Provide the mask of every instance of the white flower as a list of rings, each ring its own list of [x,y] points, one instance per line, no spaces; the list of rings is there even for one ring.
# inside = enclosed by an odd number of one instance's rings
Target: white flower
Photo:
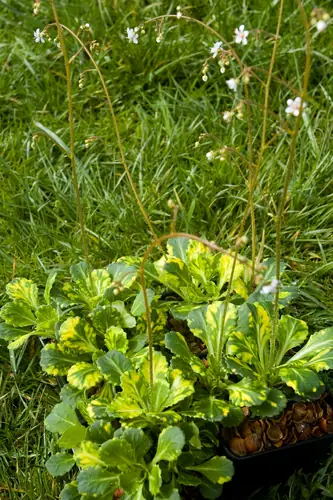
[[[181,19],[182,15],[182,13],[179,9],[177,13],[177,18],[180,19]]]
[[[127,39],[128,39],[130,43],[138,44],[138,34],[136,28],[135,29],[129,28],[127,28]]]
[[[242,25],[235,29],[235,41],[238,45],[239,44],[247,45],[248,41],[247,39],[249,32],[250,31],[245,30],[245,27],[246,26]]]
[[[206,74],[205,73],[202,77],[202,80],[205,82],[207,82],[208,78]]]
[[[267,294],[275,294],[277,291],[279,283],[279,280],[275,279],[273,279],[269,285],[267,285],[263,286],[260,292],[261,293],[266,295]]]
[[[225,111],[223,114],[223,120],[227,122],[228,123],[230,123],[231,122],[234,115],[235,114],[231,111]]]
[[[319,33],[320,32],[321,32],[325,30],[327,26],[327,24],[324,20],[320,20],[316,23],[316,27]]]
[[[36,43],[45,43],[43,31],[42,33],[39,28],[35,31],[34,32],[34,38]]]
[[[210,50],[210,52],[214,58],[217,56],[219,51],[222,47],[222,43],[221,41],[217,41]]]
[[[227,80],[226,83],[230,90],[233,90],[235,92],[237,91],[238,81],[236,79],[232,78],[232,79]]]
[[[288,99],[287,102],[287,107],[285,110],[287,114],[291,114],[296,117],[298,116],[300,112],[301,102],[302,102],[300,97],[296,97],[295,100],[291,99]],[[303,105],[303,109],[308,105],[304,102]]]
[[[209,151],[206,155],[206,157],[208,161],[212,161],[214,159],[214,155],[215,156],[213,151]]]

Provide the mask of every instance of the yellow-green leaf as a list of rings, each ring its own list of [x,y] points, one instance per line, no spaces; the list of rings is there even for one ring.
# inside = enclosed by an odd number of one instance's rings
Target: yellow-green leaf
[[[75,450],[74,458],[76,463],[80,468],[85,469],[89,467],[100,466],[105,466],[105,463],[101,457],[98,444],[94,443],[90,441],[82,441],[81,445],[77,448]]]

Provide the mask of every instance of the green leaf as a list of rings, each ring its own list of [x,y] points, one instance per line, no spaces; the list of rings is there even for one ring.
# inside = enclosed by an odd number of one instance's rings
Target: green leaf
[[[6,322],[9,325],[17,327],[22,327],[34,325],[36,324],[36,319],[34,315],[29,306],[21,302],[15,302],[9,302],[4,305],[1,310],[1,316]]]
[[[55,405],[51,412],[45,420],[45,425],[46,429],[54,433],[56,432],[63,433],[67,428],[74,427],[79,424],[77,416],[75,412],[68,404],[64,403],[60,403]]]
[[[291,387],[295,392],[297,394],[305,396],[313,395],[314,396],[323,384],[319,377],[315,372],[310,369],[297,366],[298,367],[288,367],[280,368],[278,372],[281,379],[285,382],[287,386]]]
[[[112,426],[111,422],[104,420],[99,420],[90,425],[87,431],[87,440],[99,444],[101,444],[113,437],[115,429]]]
[[[84,397],[84,391],[82,391],[69,385],[68,383],[61,388],[60,395],[61,400],[70,406],[76,408],[79,400]]]
[[[142,467],[138,467],[132,466],[130,470],[127,470],[121,473],[119,480],[119,487],[125,491],[125,495],[131,494],[135,495],[141,486],[144,482],[146,475],[146,471]],[[129,498],[126,495],[125,498]]]
[[[40,335],[51,337],[55,337],[56,324],[59,318],[56,310],[52,306],[48,305],[42,305],[37,309],[36,313],[37,323],[37,327],[36,332]]]
[[[283,392],[278,389],[274,388],[269,391],[266,401],[259,406],[251,406],[251,416],[255,417],[257,416],[263,418],[271,418],[279,415],[285,408],[287,403],[287,399]]]
[[[45,465],[48,472],[54,477],[61,476],[65,474],[71,470],[75,463],[73,457],[73,455],[65,452],[60,452],[50,457],[47,461]]]
[[[20,328],[15,328],[9,325],[8,326],[5,322],[1,322],[3,323],[0,323],[0,339],[2,339],[8,342],[8,341],[12,341],[19,337],[28,333],[30,333],[29,332]]]
[[[150,441],[146,435],[141,429],[133,428],[119,428],[115,433],[115,437],[120,437],[127,441],[132,447],[137,461],[139,462],[149,450],[151,445]]]
[[[188,320],[188,324],[193,334],[200,338],[204,342],[207,347],[209,356],[216,360],[216,364],[219,369],[221,362],[220,364],[221,357],[224,351],[224,347],[228,337],[235,328],[237,313],[236,307],[232,304],[228,304],[226,313],[225,310],[225,303],[216,301],[206,306],[204,306],[189,313]],[[223,318],[224,320],[224,327],[223,324]]]
[[[66,375],[71,367],[76,363],[82,360],[82,354],[78,353],[77,351],[66,348],[61,344],[52,343],[48,344],[42,349],[40,363],[43,370],[47,373],[51,375],[58,376]]]
[[[23,335],[20,337],[19,337],[13,341],[8,344],[8,349],[11,350],[15,350],[22,346],[33,334],[34,333],[30,333]]]
[[[47,279],[44,291],[44,299],[47,304],[50,304],[51,300],[51,290],[55,281],[57,275],[57,271],[56,270],[52,270],[49,274]]]
[[[88,413],[89,417],[93,420],[103,419],[108,417],[107,408],[109,403],[108,399],[101,398],[97,398],[92,400],[91,399],[90,403],[87,408]]]
[[[269,391],[269,390],[265,384],[259,380],[252,379],[248,378],[243,378],[240,382],[228,386],[227,388],[231,402],[237,406],[248,406],[259,405],[266,401]]]
[[[106,465],[101,455],[101,449],[99,449],[99,445],[90,441],[82,441],[79,447],[75,449],[75,453],[74,455],[75,461],[80,468],[85,469],[91,467],[100,466],[104,466]]]
[[[132,305],[131,312],[132,316],[140,316],[146,312],[143,293],[142,289],[137,295]],[[150,289],[146,289],[147,296],[148,300],[148,305],[150,306],[155,294],[155,292],[154,291]]]
[[[280,364],[280,363],[284,356],[289,350],[302,344],[306,339],[308,335],[308,329],[307,325],[304,321],[296,319],[290,316],[285,315],[279,320],[278,327],[278,333],[277,337],[278,341],[278,347],[276,355],[276,365]]]
[[[98,495],[102,495],[108,491],[111,499],[114,492],[117,487],[118,478],[118,474],[114,472],[104,470],[100,467],[89,467],[88,469],[82,470],[79,474],[77,479],[78,483],[78,489],[81,494],[85,493],[98,496]]]
[[[225,457],[214,456],[214,457],[207,461],[195,466],[186,467],[187,470],[192,470],[198,472],[202,474],[214,483],[221,484],[230,481],[234,473],[234,467],[231,461]]]
[[[60,447],[69,449],[70,448],[74,448],[80,444],[84,440],[86,436],[87,429],[80,424],[78,424],[73,427],[70,427],[65,430],[62,435],[59,439],[57,443]]]
[[[124,303],[121,301],[117,301],[112,304],[113,308],[119,312],[121,317],[121,321],[120,326],[124,328],[134,328],[136,325],[136,320],[132,315],[127,312]]]
[[[13,300],[22,302],[28,306],[33,309],[37,309],[38,305],[38,290],[37,285],[30,280],[23,278],[15,278],[11,283],[7,284],[6,289],[7,295]]]
[[[71,367],[68,371],[67,378],[68,382],[75,387],[79,389],[88,389],[94,387],[100,383],[104,378],[94,364],[89,363],[85,362],[79,362]]]
[[[61,492],[59,498],[59,500],[81,500],[81,495],[78,491],[77,483],[78,482],[74,481],[73,482],[66,484],[62,491]]]
[[[165,345],[172,353],[188,363],[192,368],[193,371],[198,374],[203,374],[206,370],[204,365],[198,358],[198,357],[191,353],[187,344],[183,336],[179,333],[172,331],[166,334],[165,339]]]
[[[86,322],[82,318],[78,317],[68,318],[61,326],[59,332],[59,339],[63,345],[71,349],[75,349],[82,353],[98,351],[98,346],[96,340],[96,331]]]
[[[132,365],[129,359],[125,355],[120,352],[114,350],[109,352],[97,359],[96,363],[101,373],[112,383],[116,385],[120,385],[121,376],[127,371],[132,370]]]
[[[148,477],[149,483],[149,490],[152,495],[157,495],[159,492],[162,485],[162,476],[160,467],[158,465],[154,465],[151,470]]]
[[[105,334],[105,344],[109,351],[118,351],[126,354],[128,347],[128,342],[126,333],[121,327],[112,326],[108,328]]]
[[[120,418],[133,418],[138,417],[142,413],[144,409],[148,408],[148,389],[143,377],[134,371],[130,371],[123,374],[121,380],[121,384],[123,392],[117,395],[117,396],[108,407],[108,410],[111,414]]]
[[[181,453],[183,447],[185,443],[185,438],[184,434],[179,427],[168,427],[161,432],[159,436],[158,441],[156,453],[154,458],[151,464],[156,465],[160,460],[172,461],[176,460]]]
[[[115,437],[102,444],[100,451],[100,455],[102,459],[108,466],[117,468],[121,470],[125,470],[134,465],[134,451],[130,443],[124,439],[120,439]]]
[[[210,484],[201,484],[200,489],[200,493],[202,494],[203,498],[210,500],[220,499],[222,494],[223,488],[223,486],[221,485],[209,483]]]
[[[123,257],[123,260],[119,260],[118,262],[113,263],[108,266],[108,271],[112,276],[114,281],[121,283],[124,288],[130,288],[136,279],[138,272],[138,266],[140,261],[135,265],[131,265],[126,262]]]

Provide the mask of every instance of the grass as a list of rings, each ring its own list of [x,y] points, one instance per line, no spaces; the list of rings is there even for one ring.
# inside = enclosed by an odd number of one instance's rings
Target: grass
[[[137,47],[124,41],[125,28],[160,13],[175,13],[178,1],[151,2],[140,0],[59,1],[57,5],[61,21],[75,30],[88,21],[101,48],[97,58],[111,93],[128,163],[141,199],[159,235],[168,231],[172,216],[167,206],[168,199],[173,199],[180,207],[176,228],[205,236],[227,247],[237,233],[246,206],[248,189],[240,172],[247,175],[246,167],[236,155],[230,155],[225,162],[208,163],[205,154],[226,144],[247,155],[248,122],[235,121],[229,126],[222,119],[222,113],[237,104],[216,64],[210,64],[208,83],[203,83],[201,77],[202,65],[215,39],[200,28],[185,22],[168,22],[169,29],[161,44],[156,44],[154,26],[147,27]],[[57,147],[42,135],[33,145],[33,136],[38,130],[36,122],[42,123],[68,144],[69,138],[63,61],[54,45],[33,43],[33,31],[52,21],[50,5],[42,0],[40,16],[33,18],[29,2],[0,0],[0,57],[3,62],[0,81],[1,126],[0,184],[0,300],[4,300],[4,286],[14,275],[27,276],[43,284],[49,270],[55,267],[66,270],[83,256],[69,161]],[[311,327],[318,329],[332,324],[333,247],[332,242],[333,215],[331,138],[333,133],[332,106],[331,38],[329,29],[313,39],[312,68],[309,87],[309,119],[303,121],[282,235],[283,257],[290,269],[290,280],[296,279],[301,285],[301,295],[291,311],[308,321]],[[94,72],[85,73],[84,88],[78,86],[80,72],[90,67],[85,56],[80,53],[73,68],[74,116],[80,188],[85,211],[90,257],[96,267],[125,254],[142,254],[151,236],[134,200],[120,162],[113,127],[100,85]],[[1,426],[0,498],[56,498],[59,489],[42,467],[52,444],[42,425],[44,416],[57,399],[57,388],[38,371],[38,352],[37,348],[30,361],[23,360],[12,377],[13,361],[2,355],[1,401],[0,412]],[[230,2],[226,0],[193,0],[190,8],[181,10],[207,22],[228,39],[232,39],[234,27],[244,22],[247,28],[274,33],[278,10],[265,0]],[[275,207],[279,200],[290,138],[280,132],[266,151],[255,198],[259,241],[265,230],[264,256],[274,255],[275,228],[274,221]],[[294,2],[286,2],[274,75],[300,91],[304,60],[304,31]],[[268,69],[272,46],[270,36],[262,33],[255,42],[240,51],[247,64]],[[255,149],[260,141],[264,89],[252,78],[249,84]],[[270,110],[284,118],[285,102],[293,93],[273,80],[270,96]],[[106,150],[99,141],[86,150],[84,140],[96,134],[110,146]],[[269,118],[269,140],[278,131]],[[70,54],[78,48],[66,37]],[[237,68],[233,63],[227,74],[237,76]],[[207,134],[196,149],[195,144],[200,134]],[[329,10],[330,1],[322,1],[321,6]],[[311,10],[310,2],[304,1],[307,11]],[[250,220],[245,227],[250,237]]]

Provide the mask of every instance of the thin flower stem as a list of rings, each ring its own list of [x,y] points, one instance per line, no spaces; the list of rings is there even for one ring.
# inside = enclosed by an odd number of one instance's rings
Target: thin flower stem
[[[280,6],[277,25],[274,44],[267,79],[265,86],[265,94],[264,107],[263,124],[262,131],[261,144],[257,166],[256,170],[255,183],[256,184],[260,167],[262,163],[264,152],[266,148],[266,141],[267,123],[269,107],[269,94],[273,71],[273,69],[276,58],[279,36],[282,20],[284,4],[284,0],[280,0]]]
[[[244,66],[240,58],[237,53],[233,48],[231,44],[215,30],[209,26],[205,23],[195,18],[188,16],[183,15],[180,20],[187,20],[198,24],[206,29],[224,43],[229,49],[232,55],[239,65],[243,72]],[[178,20],[177,15],[166,14],[164,15],[158,16],[150,19],[144,22],[143,25],[151,23],[160,20],[168,19],[169,18]]]
[[[70,64],[68,58],[66,46],[64,40],[62,29],[62,25],[60,24],[56,8],[53,0],[51,0],[51,4],[56,25],[60,44],[64,60],[65,66],[67,87],[68,105],[69,128],[70,132],[70,158],[72,170],[74,187],[76,198],[77,209],[81,231],[82,243],[86,265],[87,265],[89,280],[91,281],[89,254],[85,228],[85,220],[83,207],[80,195],[80,191],[78,181],[77,170],[75,160],[75,135],[74,124],[73,107],[71,83],[71,73]]]
[[[306,52],[305,69],[304,73],[301,97],[301,104],[299,114],[296,119],[295,128],[293,132],[289,156],[287,164],[282,196],[279,203],[276,221],[276,279],[280,280],[281,246],[281,229],[284,212],[290,182],[293,173],[297,139],[299,132],[302,119],[303,104],[307,95],[307,91],[309,80],[311,65],[311,46],[310,27],[303,4],[301,0],[297,0],[305,30],[306,42]],[[274,308],[274,315],[271,339],[271,354],[270,358],[271,362],[274,360],[279,314],[279,286],[275,295]]]
[[[137,191],[129,169],[126,162],[125,157],[124,151],[121,139],[117,119],[113,107],[109,92],[104,78],[97,63],[89,50],[77,35],[71,29],[64,25],[60,24],[61,28],[63,29],[73,36],[88,56],[96,70],[100,79],[106,98],[112,118],[115,130],[116,136],[121,158],[121,162],[127,176],[133,193],[137,203],[144,218],[155,240],[157,237],[155,231],[148,215],[141,201]],[[48,27],[52,26],[51,23]]]

